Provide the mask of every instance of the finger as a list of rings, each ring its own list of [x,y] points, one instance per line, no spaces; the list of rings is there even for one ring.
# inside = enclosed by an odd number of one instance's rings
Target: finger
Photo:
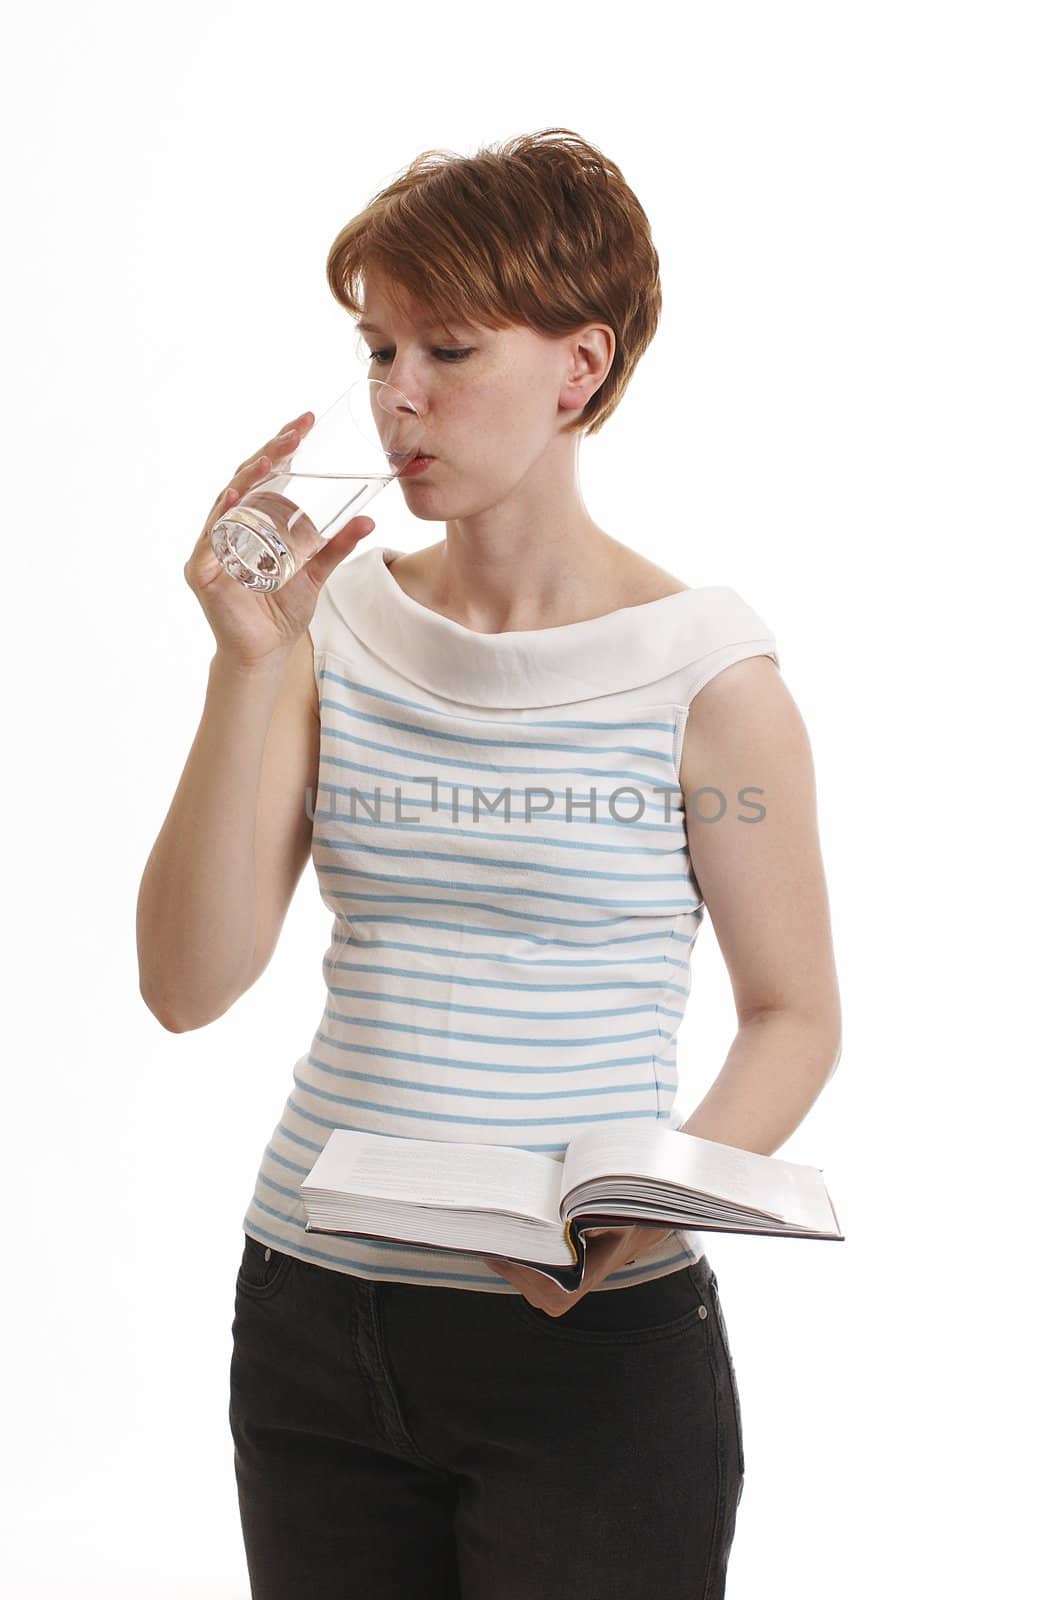
[[[240,464],[239,471],[251,465],[263,454],[269,455],[273,460],[281,459],[295,450],[307,432],[313,420],[313,413],[308,412],[288,423],[265,443],[260,450]]]
[[[362,515],[353,519],[328,540],[324,546],[307,560],[302,570],[314,587],[321,588],[332,572],[350,553],[353,548],[375,528],[375,523],[370,517]]]
[[[239,464],[229,483],[218,496],[212,509],[212,517],[223,500],[239,498],[230,494],[231,487],[239,482],[244,489],[261,474],[261,464],[264,459],[271,465],[287,458],[297,449],[314,419],[313,412],[306,412],[282,428],[259,450]]]
[[[233,500],[238,499],[255,483],[272,474],[274,467],[273,459],[268,455],[261,455],[238,469],[229,483],[221,492],[217,498],[216,504],[226,499]]]
[[[482,1258],[491,1271],[508,1282],[515,1288],[524,1293],[524,1287],[515,1275],[510,1263]]]
[[[301,428],[308,427],[314,420],[314,413],[311,411],[307,411],[283,425],[282,431],[298,427]]]
[[[242,467],[234,474],[229,487],[246,488],[263,476],[268,475],[275,470],[276,458],[268,453],[264,453],[250,462],[246,467]]]
[[[230,482],[217,496],[201,532],[200,542],[208,539],[211,531],[221,515],[228,510],[256,483],[270,476],[274,471],[274,464],[268,456],[261,456],[244,467],[239,469]]]

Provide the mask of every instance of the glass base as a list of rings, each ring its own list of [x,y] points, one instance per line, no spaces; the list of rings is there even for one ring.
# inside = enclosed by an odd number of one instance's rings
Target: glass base
[[[274,523],[260,510],[244,505],[237,505],[217,522],[211,530],[211,543],[216,556],[227,573],[245,586],[258,592],[272,592],[283,586],[296,572],[297,565]]]

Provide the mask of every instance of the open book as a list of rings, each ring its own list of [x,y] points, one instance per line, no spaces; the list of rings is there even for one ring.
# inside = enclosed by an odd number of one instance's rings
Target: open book
[[[509,1259],[539,1272],[571,1292],[582,1284],[588,1228],[630,1225],[843,1240],[820,1169],[754,1153],[667,1128],[624,1129],[603,1125],[580,1132],[569,1141],[563,1160],[511,1146],[416,1139],[334,1129],[300,1188],[308,1218],[305,1232],[368,1237]]]

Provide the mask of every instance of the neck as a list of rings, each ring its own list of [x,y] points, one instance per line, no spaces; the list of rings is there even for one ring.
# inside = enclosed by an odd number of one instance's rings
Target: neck
[[[448,522],[446,539],[418,554],[416,572],[410,558],[404,558],[403,579],[408,592],[429,608],[482,633],[548,628],[591,617],[625,602],[614,598],[623,581],[624,548],[589,519],[531,540],[523,533],[509,537],[493,532],[489,539]]]

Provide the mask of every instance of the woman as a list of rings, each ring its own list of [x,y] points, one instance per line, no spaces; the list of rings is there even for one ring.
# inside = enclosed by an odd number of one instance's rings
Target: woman
[[[296,883],[310,855],[336,925],[325,963],[327,1005],[255,1179],[237,1280],[230,1413],[243,1534],[255,1600],[585,1598],[697,1600],[722,1595],[744,1474],[739,1404],[716,1283],[698,1235],[643,1227],[602,1229],[591,1241],[585,1287],[572,1296],[524,1265],[374,1239],[307,1234],[299,1186],[334,1127],[504,1145],[557,1155],[587,1121],[652,1119],[675,1129],[676,1034],[689,985],[689,955],[707,904],[732,980],[739,1028],[722,1070],[682,1131],[770,1155],[798,1125],[839,1059],[840,1022],[808,742],[765,624],[729,587],[690,588],[597,527],[578,492],[577,448],[615,409],[660,317],[658,261],[644,212],[614,164],[566,129],[551,129],[466,158],[425,155],[339,234],[328,259],[330,289],[358,318],[370,365],[418,406],[432,465],[400,483],[413,516],[446,525],[441,541],[413,554],[371,546],[341,565],[374,526],[359,516],[273,596],[251,593],[221,573],[208,537],[218,514],[293,451],[312,419],[298,418],[242,464],[213,507],[184,572],[217,638],[202,723],[143,880],[137,915],[142,995],[168,1029],[200,1028],[224,1013],[266,970]]]

